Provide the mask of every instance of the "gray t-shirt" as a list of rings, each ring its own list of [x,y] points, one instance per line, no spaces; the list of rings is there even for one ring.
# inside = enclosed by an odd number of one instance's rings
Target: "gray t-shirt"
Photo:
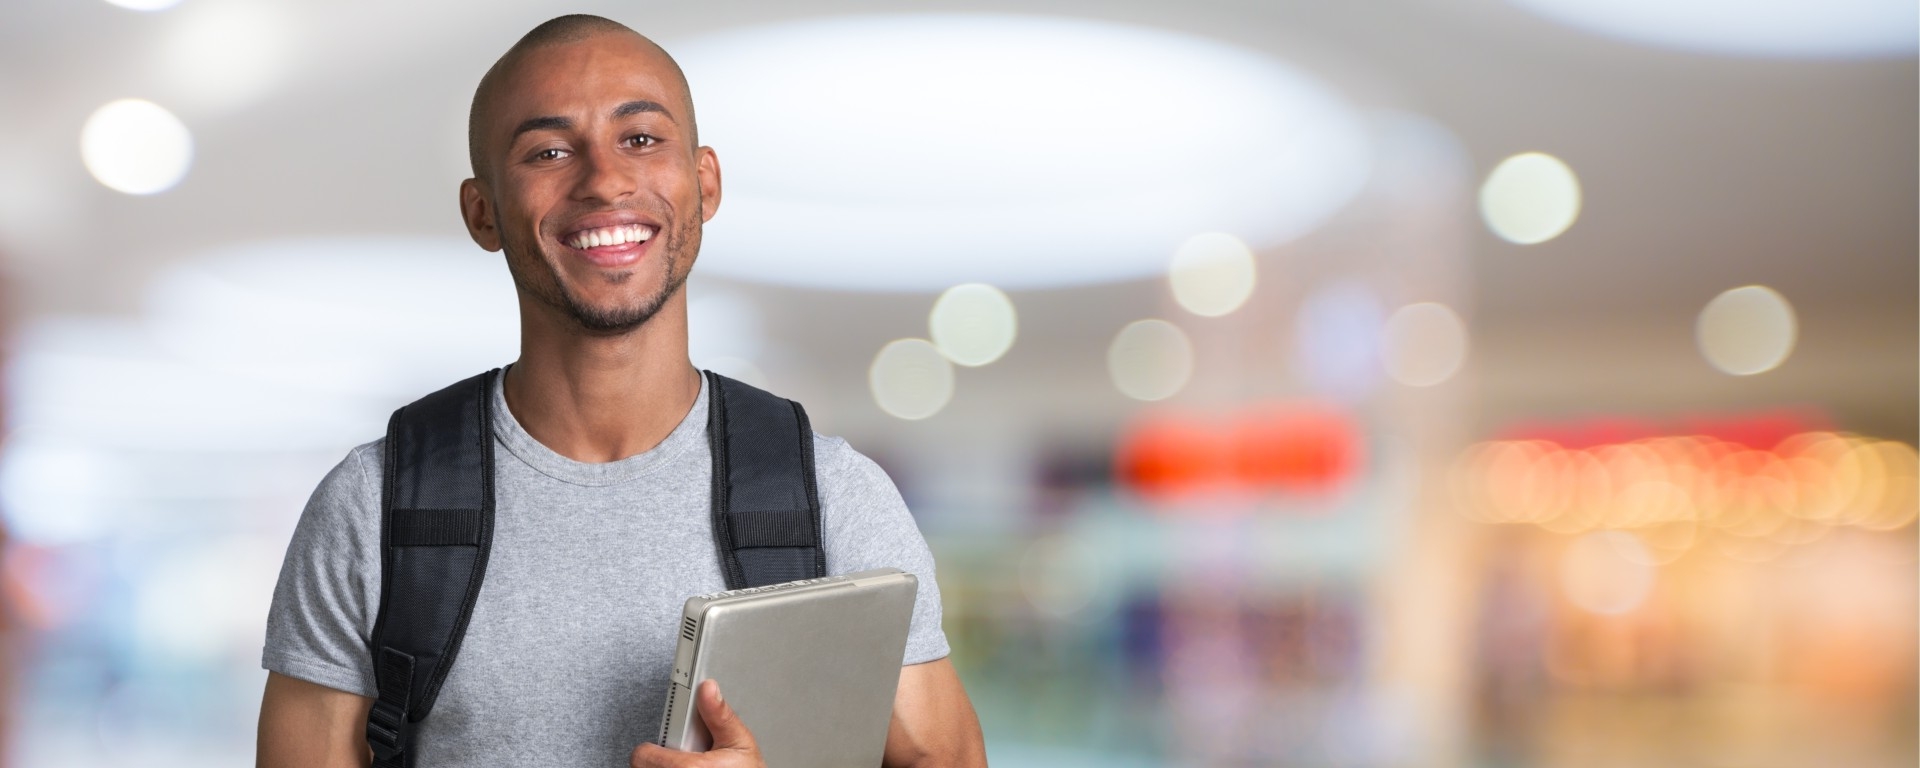
[[[658,447],[612,463],[581,463],[557,454],[532,438],[509,412],[497,377],[494,385],[496,525],[487,573],[458,657],[416,741],[421,766],[626,766],[632,749],[657,731],[676,643],[678,618],[686,597],[725,589],[714,547],[710,515],[711,456],[706,436],[706,383],[688,415]],[[376,694],[368,644],[380,596],[381,443],[358,446],[318,485],[295,530],[272,602],[262,663],[270,671],[370,697]],[[814,447],[827,567],[833,575],[892,565],[918,575],[919,589],[903,664],[933,661],[948,654],[932,557],[895,487],[879,467],[838,438],[815,436]]]

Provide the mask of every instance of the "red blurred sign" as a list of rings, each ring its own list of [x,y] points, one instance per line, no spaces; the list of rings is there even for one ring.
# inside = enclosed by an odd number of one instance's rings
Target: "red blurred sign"
[[[1322,497],[1341,489],[1359,473],[1364,461],[1364,440],[1349,414],[1321,403],[1258,404],[1222,418],[1163,411],[1140,419],[1121,437],[1116,457],[1116,475],[1122,485],[1157,502],[1201,496],[1228,495]]]

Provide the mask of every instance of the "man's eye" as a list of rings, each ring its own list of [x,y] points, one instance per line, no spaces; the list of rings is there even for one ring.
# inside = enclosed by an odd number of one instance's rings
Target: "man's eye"
[[[560,159],[566,154],[565,150],[557,148],[549,148],[538,151],[534,156],[535,160],[548,161]]]
[[[642,148],[648,147],[658,143],[658,139],[648,135],[640,134],[628,138],[626,141],[631,146]]]

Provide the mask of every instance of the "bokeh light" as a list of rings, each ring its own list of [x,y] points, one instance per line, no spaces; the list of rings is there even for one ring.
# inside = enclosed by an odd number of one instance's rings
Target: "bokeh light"
[[[1503,161],[1489,174],[1480,191],[1480,204],[1482,215],[1490,229],[1501,238],[1519,244],[1536,244],[1550,240],[1567,230],[1577,218],[1581,207],[1581,189],[1571,168],[1558,158],[1540,152],[1529,152],[1512,156]]]
[[[1539,439],[1498,440],[1471,446],[1456,461],[1449,482],[1456,508],[1468,518],[1482,523],[1532,525],[1554,533],[1573,535],[1605,530],[1632,531],[1640,548],[1622,550],[1626,556],[1648,564],[1668,564],[1711,542],[1711,549],[1739,561],[1762,562],[1818,540],[1841,527],[1870,531],[1899,530],[1913,524],[1920,509],[1920,455],[1907,443],[1819,431],[1794,433],[1765,448],[1705,435],[1657,436],[1574,448]]]
[[[951,364],[932,343],[922,339],[909,338],[891,341],[876,355],[869,370],[869,385],[876,404],[888,414],[905,420],[920,420],[936,414],[950,401],[954,391],[954,372]]]
[[[1469,345],[1465,324],[1450,308],[1442,304],[1429,302],[1402,306],[1388,318],[1383,332],[1382,347],[1385,368],[1394,379],[1404,385],[1420,387],[1437,385],[1451,378],[1464,365]]]
[[[1197,235],[1185,241],[1176,252],[1169,271],[1170,284],[1175,299],[1185,309],[1200,316],[1213,317],[1227,315],[1242,306],[1252,294],[1257,276],[1254,255],[1244,242],[1229,234],[1215,232]]]
[[[1629,612],[1642,605],[1655,584],[1655,568],[1649,564],[1651,559],[1639,538],[1631,533],[1616,531],[1600,531],[1583,536],[1573,541],[1563,554],[1561,564],[1561,585],[1567,598],[1578,607],[1597,614],[1615,615]]]
[[[167,190],[178,184],[188,171],[193,157],[193,141],[187,127],[169,111],[149,101],[138,99],[122,99],[103,105],[91,114],[81,131],[80,144],[82,160],[94,178],[107,187],[127,194],[146,195]]]
[[[990,285],[979,283],[967,283],[948,289],[936,301],[929,315],[930,339],[943,355],[956,364],[967,366],[982,366],[997,360],[1010,349],[1017,335],[1017,318],[1014,306],[1005,293]]]
[[[1128,324],[1114,338],[1109,348],[1107,357],[1110,376],[1115,386],[1128,397],[1146,401],[1163,400],[1176,394],[1185,386],[1192,374],[1194,362],[1192,344],[1183,330],[1167,321],[1158,319],[1144,319]]]
[[[1708,303],[1699,314],[1695,329],[1698,346],[1702,354],[1713,367],[1731,375],[1752,375],[1768,371],[1780,365],[1790,355],[1797,337],[1797,323],[1792,309],[1785,298],[1769,287],[1751,285],[1725,291]]]

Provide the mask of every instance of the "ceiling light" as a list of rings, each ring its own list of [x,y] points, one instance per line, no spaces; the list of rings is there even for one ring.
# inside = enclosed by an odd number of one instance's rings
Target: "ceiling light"
[[[1176,301],[1186,310],[1200,316],[1215,317],[1226,315],[1242,306],[1252,294],[1256,279],[1256,266],[1252,252],[1241,240],[1225,233],[1206,233],[1189,238],[1176,252],[1169,271],[1169,282]]]
[[[987,284],[971,283],[949,288],[936,302],[929,316],[930,336],[940,352],[955,363],[967,366],[982,366],[997,360],[1011,348],[1017,334],[1017,318],[1013,305],[1004,292]]]
[[[1797,337],[1797,324],[1791,307],[1779,293],[1765,286],[1753,285],[1727,290],[1709,302],[1699,315],[1696,324],[1696,339],[1703,356],[1716,368],[1732,375],[1753,375],[1773,369],[1782,363],[1792,351]]]
[[[1507,158],[1490,173],[1480,191],[1480,205],[1483,216],[1490,229],[1501,238],[1519,244],[1537,244],[1557,237],[1574,223],[1581,208],[1581,194],[1578,182],[1570,167],[1556,157],[1538,152],[1528,152]]]
[[[1284,242],[1312,229],[1352,199],[1368,177],[1369,151],[1364,123],[1329,86],[1271,57],[1199,37],[1112,23],[1032,16],[927,14],[833,18],[728,31],[671,45],[692,83],[704,142],[715,148],[728,175],[725,204],[707,230],[701,268],[737,279],[845,289],[933,291],[972,281],[1014,290],[1143,278],[1164,273],[1167,256],[1196,232],[1232,231],[1257,250]]]
[[[1177,394],[1187,383],[1193,373],[1194,355],[1191,341],[1179,327],[1160,319],[1145,319],[1128,324],[1116,336],[1110,345],[1108,353],[1109,373],[1116,388],[1129,397],[1145,401],[1162,400]]]
[[[1434,386],[1451,378],[1464,364],[1468,348],[1468,339],[1464,323],[1450,308],[1442,304],[1428,302],[1404,306],[1389,316],[1383,331],[1382,348],[1385,364],[1389,374],[1397,381],[1408,386]]]
[[[876,404],[888,414],[907,420],[920,420],[936,414],[950,401],[954,391],[954,375],[952,365],[931,342],[920,339],[901,339],[889,343],[877,354],[869,370],[869,384]]]
[[[190,166],[193,154],[192,137],[185,125],[169,111],[149,101],[137,99],[122,99],[103,105],[92,113],[82,128],[80,142],[83,163],[96,180],[114,190],[133,195],[148,195],[171,189],[184,177]]]

